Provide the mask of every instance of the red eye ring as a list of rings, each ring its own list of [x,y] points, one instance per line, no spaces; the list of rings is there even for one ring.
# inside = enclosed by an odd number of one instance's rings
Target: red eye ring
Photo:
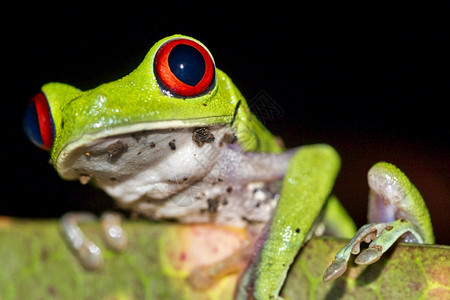
[[[211,90],[214,85],[215,79],[215,68],[213,60],[208,51],[201,44],[189,39],[180,38],[171,40],[162,45],[155,56],[154,65],[155,72],[158,82],[165,93],[175,96],[184,97],[189,97],[201,95]]]

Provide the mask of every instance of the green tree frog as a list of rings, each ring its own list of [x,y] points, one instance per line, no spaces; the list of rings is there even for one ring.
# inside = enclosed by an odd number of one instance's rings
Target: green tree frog
[[[153,46],[137,69],[121,79],[84,91],[63,83],[47,83],[31,101],[26,111],[24,124],[27,135],[37,146],[50,151],[52,164],[63,179],[92,182],[114,198],[119,206],[154,220],[174,220],[185,223],[214,223],[247,228],[253,238],[238,254],[249,261],[236,288],[236,299],[274,299],[278,297],[290,265],[301,247],[319,229],[351,238],[356,230],[353,223],[335,197],[330,195],[340,166],[339,156],[331,146],[320,144],[286,150],[250,111],[247,102],[228,76],[216,67],[210,51],[199,41],[183,35],[174,35],[161,40]],[[357,263],[366,264],[374,262],[398,239],[415,242],[433,243],[433,234],[429,214],[419,193],[402,172],[389,163],[378,163],[369,172],[368,179],[371,190],[369,221],[338,254],[324,276],[324,280],[332,280],[344,273],[350,254],[358,254],[360,241],[372,242],[356,259]],[[84,236],[77,224],[92,219],[92,214],[72,213],[62,217],[62,228],[68,242],[86,268],[101,267],[101,253],[98,247]],[[127,243],[117,215],[106,215],[103,219],[111,247],[122,249]],[[206,273],[191,276],[190,284],[200,286],[199,278],[210,276]]]

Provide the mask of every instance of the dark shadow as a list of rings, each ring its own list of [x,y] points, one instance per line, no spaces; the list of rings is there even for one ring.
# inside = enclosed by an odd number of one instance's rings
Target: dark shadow
[[[330,289],[324,299],[326,300],[330,300],[341,299],[346,294],[347,290],[347,285],[345,281],[346,280],[336,280],[333,284],[332,288]]]

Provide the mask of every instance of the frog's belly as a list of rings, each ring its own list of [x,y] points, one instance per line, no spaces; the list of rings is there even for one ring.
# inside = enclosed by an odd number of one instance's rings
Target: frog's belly
[[[166,161],[158,166],[142,171],[130,178],[114,184],[98,181],[98,185],[114,198],[120,207],[131,210],[152,219],[170,219],[186,223],[215,223],[236,226],[245,226],[250,223],[264,223],[269,220],[278,200],[279,182],[272,183],[254,182],[247,183],[231,180],[224,173],[224,164],[216,164],[206,171],[203,166],[181,157],[179,160]],[[162,173],[166,179],[161,178]]]
[[[266,223],[270,218],[278,200],[278,194],[272,191],[272,185],[258,183],[254,183],[243,186],[228,186],[225,184],[217,184],[212,188],[206,183],[200,183],[188,187],[174,195],[166,199],[155,199],[143,197],[138,201],[128,203],[118,200],[119,205],[132,210],[152,219],[168,219],[175,220],[186,223],[215,223],[241,227],[249,224],[260,223]]]

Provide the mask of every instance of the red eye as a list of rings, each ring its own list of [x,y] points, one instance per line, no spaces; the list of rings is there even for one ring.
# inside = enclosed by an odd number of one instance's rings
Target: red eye
[[[185,97],[197,96],[205,93],[211,90],[214,85],[215,79],[215,68],[214,63],[210,54],[203,46],[193,40],[180,38],[169,41],[160,47],[156,55],[154,63],[154,68],[158,82],[164,91],[174,96]]]
[[[24,128],[27,135],[30,140],[36,145],[44,150],[48,150],[52,147],[53,141],[55,134],[53,120],[50,111],[48,103],[44,94],[41,92],[34,96],[31,100],[25,112],[24,123]]]

